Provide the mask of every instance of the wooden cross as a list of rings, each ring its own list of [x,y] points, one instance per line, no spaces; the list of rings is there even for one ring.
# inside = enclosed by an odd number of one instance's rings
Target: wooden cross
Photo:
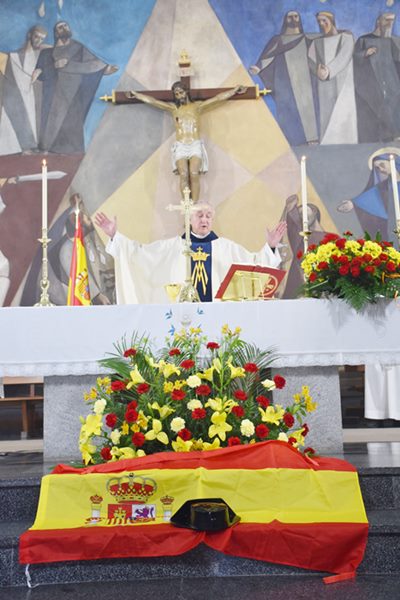
[[[182,51],[178,63],[180,71],[180,80],[187,88],[190,94],[191,101],[197,101],[206,100],[213,97],[222,92],[227,91],[232,88],[191,88],[190,85],[191,62],[189,57],[185,51]],[[129,91],[121,91],[113,90],[111,95],[105,95],[99,99],[116,104],[123,104],[140,103],[141,101],[131,96]],[[251,100],[258,99],[262,96],[270,93],[270,90],[260,90],[258,85],[247,87],[246,92],[232,96],[229,100]],[[147,95],[166,102],[174,102],[175,99],[172,90],[146,90],[143,92]]]

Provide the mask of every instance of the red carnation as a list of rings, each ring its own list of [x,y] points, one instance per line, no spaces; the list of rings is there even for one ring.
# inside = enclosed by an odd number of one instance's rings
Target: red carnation
[[[236,417],[241,418],[243,415],[244,417],[245,412],[242,406],[234,406],[231,411]]]
[[[338,258],[338,262],[343,265],[347,264],[349,261],[349,257],[347,255],[343,255]]]
[[[198,420],[204,419],[206,416],[206,410],[203,408],[197,408],[192,411],[191,415],[193,419]]]
[[[258,371],[258,367],[255,363],[251,362],[244,364],[244,367],[243,367],[246,372],[249,372],[254,373]]]
[[[219,348],[221,346],[218,343],[214,342],[208,342],[206,347],[209,349],[214,350]]]
[[[109,447],[103,447],[100,452],[101,456],[102,457],[104,461],[108,461],[112,459],[112,455]]]
[[[288,439],[288,443],[292,445],[295,445],[293,444],[297,443],[296,437],[295,439],[293,436],[290,436]]]
[[[343,276],[347,275],[349,272],[349,266],[347,265],[342,265],[339,269],[339,274]]]
[[[212,390],[211,389],[208,385],[204,384],[202,384],[196,388],[196,394],[202,396],[206,396],[210,395]]]
[[[394,262],[392,261],[388,261],[386,265],[386,267],[389,272],[393,272],[396,271],[396,266]]]
[[[132,436],[132,443],[137,447],[141,447],[144,445],[145,441],[145,435],[141,432],[135,432]]]
[[[174,389],[171,394],[171,399],[179,401],[184,399],[186,397],[186,393],[183,390],[179,389]]]
[[[388,254],[384,253],[381,253],[380,258],[383,262],[384,261],[388,260]]]
[[[112,391],[120,391],[125,389],[126,387],[126,383],[122,381],[118,380],[116,381],[112,381],[111,383],[111,387]]]
[[[345,236],[349,236],[349,237],[353,235],[354,234],[350,231],[348,230],[344,232],[343,235]]]
[[[345,248],[346,240],[347,239],[341,238],[337,240],[336,240],[335,244],[338,249],[343,250]]]
[[[260,424],[256,426],[255,431],[258,438],[263,439],[267,437],[269,435],[270,431],[268,427],[264,424]]]
[[[150,388],[150,385],[146,383],[141,383],[137,385],[136,390],[138,394],[144,394],[148,392]]]
[[[287,412],[287,413],[284,414],[283,419],[284,422],[287,427],[290,428],[292,427],[295,421],[293,416],[292,414]]]
[[[282,389],[284,388],[286,384],[286,380],[280,375],[278,374],[274,376],[273,380],[277,389]]]
[[[311,447],[306,447],[304,450],[304,454],[315,454],[315,450]]]
[[[181,350],[178,348],[173,348],[169,351],[169,355],[172,356],[179,355],[181,354]]]
[[[305,423],[304,423],[302,431],[302,435],[305,437],[309,432],[309,428],[307,424]]]
[[[369,273],[374,274],[375,270],[375,267],[372,265],[367,265],[364,270],[365,270],[365,272]]]
[[[362,246],[364,246],[365,242],[365,240],[361,238],[356,241]]]
[[[263,395],[260,395],[256,397],[256,401],[261,407],[266,408],[269,406],[270,406],[270,401],[267,397]]]
[[[299,250],[296,255],[299,260],[303,257],[303,253],[302,250]]]
[[[314,251],[317,247],[317,245],[315,244],[310,244],[308,248],[309,251]]]
[[[322,261],[317,265],[318,270],[324,270],[329,268],[329,266],[328,262],[324,261]]]
[[[126,409],[129,410],[133,410],[137,408],[138,402],[136,400],[132,400],[127,406]]]
[[[366,253],[367,254],[364,254],[362,258],[363,262],[368,262],[372,261],[372,256],[370,254]]]
[[[309,280],[312,284],[317,278],[317,274],[314,272],[312,272],[309,277]]]
[[[105,422],[108,427],[113,428],[114,428],[116,424],[118,419],[116,414],[114,413],[110,413],[105,416]]]
[[[187,428],[183,428],[178,432],[177,436],[186,441],[190,440],[192,437],[192,433]]]
[[[241,441],[239,437],[229,437],[227,440],[229,448],[230,447],[237,445],[240,445],[241,443]]]
[[[339,240],[339,235],[334,233],[326,233],[324,237],[321,241],[319,245],[323,245],[329,242],[336,241],[338,238]]]
[[[182,361],[180,365],[182,368],[187,370],[192,368],[195,364],[195,363],[193,360],[189,359]]]
[[[127,409],[125,413],[125,420],[129,423],[135,423],[138,417],[138,412],[134,409]]]
[[[373,265],[377,266],[378,267],[382,264],[382,260],[379,258],[377,258],[373,260]]]
[[[360,268],[357,266],[353,266],[355,267],[351,267],[350,271],[352,276],[355,277],[359,277],[360,275]]]
[[[234,395],[235,398],[240,401],[244,401],[247,400],[247,393],[242,390],[235,390],[233,395]]]
[[[137,350],[133,348],[128,348],[130,349],[125,350],[123,355],[126,357],[135,356],[137,354]]]

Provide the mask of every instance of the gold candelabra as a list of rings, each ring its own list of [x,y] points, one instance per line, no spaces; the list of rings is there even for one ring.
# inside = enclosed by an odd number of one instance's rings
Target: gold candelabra
[[[48,292],[50,284],[48,277],[48,266],[47,249],[49,242],[52,240],[46,236],[48,232],[47,227],[43,227],[42,230],[42,236],[38,240],[42,246],[42,274],[40,282],[41,293],[39,301],[33,306],[54,306],[50,301]]]

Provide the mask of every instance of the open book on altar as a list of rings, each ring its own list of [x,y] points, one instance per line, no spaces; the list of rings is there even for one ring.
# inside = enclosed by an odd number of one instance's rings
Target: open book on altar
[[[264,267],[256,265],[240,264],[232,264],[221,284],[216,294],[215,299],[236,301],[243,300],[259,300],[272,299],[286,273],[284,270],[268,267]]]

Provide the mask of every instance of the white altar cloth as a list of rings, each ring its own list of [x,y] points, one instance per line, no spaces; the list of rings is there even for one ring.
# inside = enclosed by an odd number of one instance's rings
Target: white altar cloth
[[[383,301],[378,305],[371,306],[365,313],[357,313],[342,301],[307,299],[257,302],[221,302],[202,304],[136,305],[77,307],[8,307],[0,309],[0,376],[54,376],[96,374],[100,372],[97,361],[113,351],[113,344],[125,334],[129,341],[133,332],[146,333],[159,346],[172,331],[190,322],[190,326],[199,327],[213,340],[219,336],[222,325],[226,323],[232,328],[241,327],[243,339],[253,342],[262,349],[274,347],[278,355],[275,367],[327,366],[349,364],[392,364],[400,362],[400,304],[396,301]]]

